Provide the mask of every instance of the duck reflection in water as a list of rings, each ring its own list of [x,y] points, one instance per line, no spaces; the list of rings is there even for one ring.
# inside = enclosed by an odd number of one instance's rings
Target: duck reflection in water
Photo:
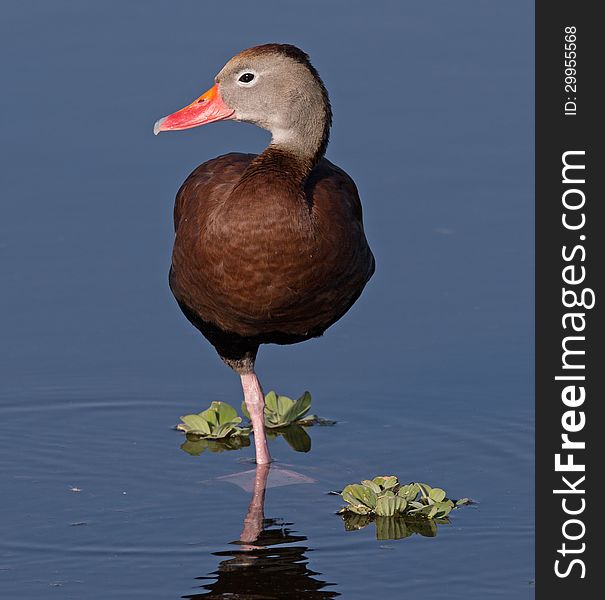
[[[258,464],[254,473],[252,496],[239,540],[232,543],[238,546],[231,550],[213,553],[217,556],[230,558],[222,561],[212,576],[197,578],[203,580],[217,578],[214,582],[201,586],[206,591],[182,597],[192,599],[223,599],[268,600],[304,598],[314,600],[336,598],[340,593],[325,588],[334,585],[316,578],[317,573],[308,568],[308,561],[305,555],[309,548],[302,544],[308,538],[295,534],[283,524],[281,527],[276,519],[264,519],[264,501],[270,469],[277,469],[268,464]],[[280,469],[282,475],[288,478],[295,477],[296,473]]]

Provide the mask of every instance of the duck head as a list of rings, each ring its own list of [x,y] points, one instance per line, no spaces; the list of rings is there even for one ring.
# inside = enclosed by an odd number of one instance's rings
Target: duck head
[[[220,120],[229,119],[251,123],[271,132],[272,136],[271,146],[283,148],[296,154],[307,155],[323,154],[328,141],[332,113],[326,89],[321,79],[305,53],[294,46],[283,44],[267,44],[242,51],[230,60],[215,77],[215,85],[186,107],[155,122],[154,132],[188,129]]]

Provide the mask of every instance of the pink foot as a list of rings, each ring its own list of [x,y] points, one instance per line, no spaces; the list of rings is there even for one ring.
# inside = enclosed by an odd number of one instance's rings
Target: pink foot
[[[245,403],[251,419],[253,429],[257,464],[261,465],[270,463],[272,460],[268,448],[264,427],[264,395],[256,374],[252,373],[241,374],[241,378]]]

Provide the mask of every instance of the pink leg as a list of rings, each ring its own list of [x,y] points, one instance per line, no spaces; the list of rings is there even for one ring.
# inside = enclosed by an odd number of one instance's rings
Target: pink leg
[[[264,395],[256,374],[252,371],[251,373],[241,374],[241,378],[246,406],[251,418],[253,429],[257,464],[268,464],[272,461],[269,452],[264,427]]]

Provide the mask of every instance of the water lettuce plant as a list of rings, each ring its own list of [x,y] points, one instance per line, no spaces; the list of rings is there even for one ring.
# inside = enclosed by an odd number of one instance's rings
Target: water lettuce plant
[[[338,512],[343,516],[346,530],[360,529],[375,520],[378,539],[399,539],[415,533],[431,537],[436,535],[436,524],[449,522],[447,517],[453,509],[471,502],[467,497],[456,501],[447,498],[444,490],[427,484],[414,482],[404,485],[400,484],[396,476],[380,476],[370,480],[364,480],[359,484],[352,484],[345,487],[340,494],[347,504]]]
[[[277,395],[275,391],[270,391],[265,397],[265,407],[264,412],[265,428],[272,429],[286,427],[295,423],[300,425],[313,424],[318,418],[313,415],[305,416],[309,411],[311,404],[311,394],[306,390],[303,395],[295,401],[290,398],[285,396]],[[242,411],[247,418],[251,418],[244,401],[242,404]]]
[[[180,417],[182,422],[176,428],[188,434],[193,434],[201,438],[212,440],[219,440],[235,436],[249,436],[249,429],[238,427],[242,420],[237,414],[236,410],[231,406],[225,402],[213,401],[208,409],[197,414],[191,414]]]
[[[352,484],[345,487],[340,494],[348,504],[338,512],[342,513],[349,512],[362,515],[372,515],[384,517],[401,516],[406,515],[431,519],[445,518],[455,507],[469,503],[468,499],[464,498],[455,502],[447,498],[444,490],[438,487],[433,488],[427,484],[413,482],[402,486],[396,476],[380,476],[370,480],[364,480],[359,484]]]

